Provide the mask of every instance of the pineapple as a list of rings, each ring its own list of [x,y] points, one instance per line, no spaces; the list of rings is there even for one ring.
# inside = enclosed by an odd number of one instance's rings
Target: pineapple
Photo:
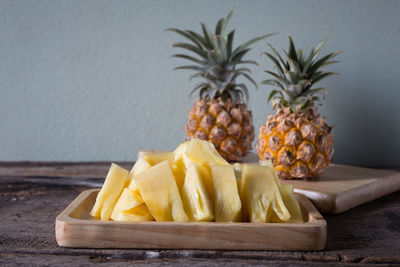
[[[212,180],[211,176],[209,172],[202,164],[194,162],[190,162],[187,169],[187,172],[182,192],[182,198],[185,209],[191,221],[212,221],[214,218],[214,209],[210,190],[209,185],[213,186],[212,185]]]
[[[173,47],[182,48],[188,50],[196,55],[176,54],[171,57],[181,58],[191,61],[195,65],[181,66],[176,68],[196,71],[189,79],[198,78],[203,80],[191,92],[199,91],[199,97],[195,102],[192,109],[189,113],[185,129],[188,139],[197,138],[211,141],[222,156],[228,161],[238,161],[249,152],[254,136],[254,131],[252,114],[246,103],[248,99],[248,89],[244,83],[237,83],[236,79],[243,76],[256,86],[258,86],[248,74],[252,71],[241,64],[258,64],[254,61],[243,59],[252,44],[271,35],[265,35],[252,39],[233,50],[233,42],[235,30],[229,31],[230,20],[233,13],[233,9],[227,17],[218,21],[214,35],[205,24],[201,23],[203,35],[189,30],[181,30],[173,28],[167,29],[180,35],[187,39],[191,43],[174,43]]]
[[[214,192],[215,222],[236,222],[241,221],[242,217],[241,209],[242,207],[233,166],[228,165],[226,166],[211,166],[213,180]]]
[[[188,221],[188,217],[184,210],[182,200],[174,177],[170,165],[167,160],[166,160],[138,174],[133,176],[133,179],[138,188],[140,193],[152,216],[158,221],[180,221],[178,222]]]
[[[300,206],[293,194],[293,185],[289,184],[285,184],[280,187],[280,191],[282,198],[283,201],[291,216],[289,220],[287,220],[286,223],[302,223],[304,222]],[[271,222],[277,222],[275,223],[285,222],[285,221],[281,220],[276,213],[273,213],[271,217]]]
[[[272,54],[267,52],[263,53],[275,64],[277,72],[265,71],[274,78],[266,80],[261,83],[278,87],[278,89],[272,90],[267,101],[272,101],[273,107],[276,111],[275,115],[267,116],[265,124],[260,127],[258,140],[256,148],[260,160],[271,160],[280,178],[288,179],[295,178],[302,178],[319,175],[331,162],[334,150],[333,143],[333,130],[327,123],[327,119],[318,113],[316,105],[320,100],[318,93],[324,92],[325,87],[313,88],[314,85],[322,79],[338,73],[332,72],[322,72],[321,68],[337,62],[331,59],[341,53],[331,53],[319,59],[317,58],[327,39],[321,42],[306,55],[306,51],[302,49],[296,50],[291,36],[289,36],[289,50],[285,51],[286,60],[271,46]]]
[[[113,163],[110,168],[104,183],[101,189],[96,198],[95,203],[90,213],[90,215],[94,217],[105,221],[109,220],[115,205],[119,198],[128,180],[128,171],[117,165]]]
[[[149,221],[153,220],[153,218],[148,210],[146,205],[144,204],[139,192],[133,192],[127,188],[125,188],[117,202],[113,210],[111,215],[111,219],[115,221]]]
[[[268,167],[254,164],[243,164],[241,184],[241,197],[243,205],[243,210],[245,219],[249,219],[250,222],[270,222],[274,212],[280,220],[285,221],[289,220],[291,216],[284,203],[279,189],[279,185],[277,185]]]

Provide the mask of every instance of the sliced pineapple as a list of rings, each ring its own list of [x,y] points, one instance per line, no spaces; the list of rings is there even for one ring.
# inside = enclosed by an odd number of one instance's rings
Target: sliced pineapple
[[[226,160],[222,158],[211,142],[206,141],[194,138],[192,138],[189,143],[183,155],[183,160],[186,166],[189,164],[189,161],[193,161],[205,163],[215,165],[230,165]]]
[[[283,201],[277,184],[270,171],[267,166],[262,166],[254,164],[243,164],[243,170],[241,182],[241,197],[243,204],[243,211],[246,217],[252,222],[270,222],[272,214],[271,211],[273,210],[281,220],[286,221],[290,219],[290,214]]]
[[[281,220],[276,214],[275,212],[273,213],[271,218],[271,222],[276,222],[297,223],[302,223],[304,222],[300,206],[296,198],[294,197],[293,192],[293,185],[289,184],[285,184],[281,186],[280,191],[282,198],[283,201],[289,212],[291,216],[289,220],[285,221]]]
[[[142,204],[130,210],[122,211],[113,213],[111,217],[114,221],[150,221],[154,220],[145,204]]]
[[[143,202],[143,200],[138,191],[132,191],[127,188],[125,188],[122,193],[115,206],[111,215],[111,219],[117,221],[146,221],[153,220],[153,218],[148,210],[146,206]]]
[[[188,216],[191,221],[212,221],[214,218],[214,209],[211,196],[208,188],[211,181],[211,176],[206,168],[201,164],[195,162],[191,162],[188,167],[182,191],[182,198],[184,206]]]
[[[184,210],[181,197],[174,177],[169,164],[167,160],[166,160],[132,177],[135,182],[143,199],[147,206],[152,216],[158,221],[188,221],[188,218]]]
[[[224,166],[211,166],[213,180],[214,192],[215,222],[234,222],[241,221],[242,214],[241,213],[241,202],[237,186],[237,183],[233,167],[229,165]]]
[[[93,217],[103,220],[109,220],[114,207],[122,191],[128,180],[128,171],[117,165],[113,163],[110,168],[104,183],[100,191],[97,196],[96,201],[93,208],[90,213]]]
[[[139,157],[138,160],[137,160],[129,173],[128,180],[129,184],[126,186],[132,191],[138,191],[137,187],[133,179],[132,179],[134,175],[138,174],[147,169],[151,167],[151,166],[143,157]]]
[[[172,152],[148,152],[144,154],[143,153],[143,158],[152,166],[156,165],[161,162],[167,160],[171,167],[173,166],[174,158],[174,153]]]

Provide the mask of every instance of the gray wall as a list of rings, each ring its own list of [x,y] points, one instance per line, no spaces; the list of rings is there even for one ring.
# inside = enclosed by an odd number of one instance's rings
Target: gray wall
[[[0,8],[0,161],[26,160],[71,161],[123,160],[134,161],[138,150],[143,148],[172,149],[184,138],[183,124],[195,98],[188,99],[188,94],[193,84],[188,82],[189,71],[171,71],[181,61],[167,58],[175,51],[170,44],[180,38],[163,30],[168,27],[199,29],[200,20],[212,26],[233,7],[238,6],[231,25],[236,28],[236,44],[258,35],[277,31],[281,34],[267,40],[279,48],[287,48],[287,32],[292,34],[298,46],[311,47],[326,36],[330,37],[324,52],[343,50],[343,54],[337,58],[342,62],[329,69],[340,72],[340,76],[329,78],[321,84],[328,88],[329,93],[321,110],[335,127],[336,135],[335,162],[368,166],[400,166],[400,66],[400,1],[166,1],[94,1],[84,0],[12,1],[1,0]],[[255,116],[255,127],[261,126],[271,109],[265,102],[269,89],[262,86],[257,91],[252,88],[250,106]],[[259,53],[267,48],[264,41],[255,46],[249,57],[259,61],[261,66],[255,69],[253,77],[259,82],[267,77],[263,70],[272,66]]]

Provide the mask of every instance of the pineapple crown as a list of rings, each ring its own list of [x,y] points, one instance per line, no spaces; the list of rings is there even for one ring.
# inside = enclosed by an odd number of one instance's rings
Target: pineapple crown
[[[289,108],[293,112],[305,112],[314,106],[316,102],[322,102],[317,94],[325,91],[325,87],[312,88],[314,84],[329,76],[339,74],[335,72],[324,72],[319,69],[339,61],[331,60],[342,52],[337,52],[331,53],[318,59],[317,58],[322,48],[326,42],[327,38],[322,41],[309,52],[308,56],[306,56],[306,49],[296,49],[292,38],[289,34],[289,46],[288,51],[284,50],[286,60],[276,51],[272,45],[269,45],[273,53],[263,52],[273,63],[278,72],[264,71],[273,76],[273,79],[268,79],[261,82],[263,84],[275,86],[280,88],[272,90],[268,98],[268,102],[272,101],[273,109],[277,108]]]
[[[243,83],[236,84],[236,80],[240,75],[248,79],[257,88],[256,82],[250,76],[251,70],[246,67],[241,67],[237,68],[237,65],[248,64],[258,65],[257,62],[250,60],[243,60],[243,58],[250,50],[250,46],[256,42],[274,34],[268,34],[254,38],[233,49],[233,42],[235,30],[229,31],[229,24],[234,11],[234,8],[226,18],[221,18],[216,25],[214,35],[202,21],[201,26],[203,35],[190,30],[181,30],[174,28],[165,29],[168,31],[172,31],[186,38],[191,43],[185,43],[181,42],[173,44],[173,47],[183,48],[195,54],[197,57],[185,54],[175,54],[170,57],[182,58],[190,61],[196,64],[176,67],[175,69],[183,69],[196,71],[188,80],[190,81],[194,78],[201,78],[204,80],[195,86],[190,95],[199,90],[199,95],[201,99],[214,99],[220,97],[224,100],[231,99],[235,103],[248,101],[248,91],[247,86]]]

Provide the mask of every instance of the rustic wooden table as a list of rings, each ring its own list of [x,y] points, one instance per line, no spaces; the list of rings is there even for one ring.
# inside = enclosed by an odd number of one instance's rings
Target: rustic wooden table
[[[176,265],[205,265],[212,266],[220,264],[239,265],[253,264],[258,265],[283,266],[292,265],[298,266],[319,265],[327,266],[336,265],[400,265],[400,191],[348,211],[338,215],[324,215],[328,225],[328,237],[326,249],[320,252],[281,252],[259,251],[211,251],[189,250],[118,250],[74,249],[58,247],[55,240],[54,227],[55,217],[83,190],[101,185],[109,167],[109,163],[0,163],[0,266],[21,264],[31,265],[85,265],[89,264],[118,265],[144,264],[157,265],[163,264]],[[130,168],[132,163],[120,163],[123,167]]]

